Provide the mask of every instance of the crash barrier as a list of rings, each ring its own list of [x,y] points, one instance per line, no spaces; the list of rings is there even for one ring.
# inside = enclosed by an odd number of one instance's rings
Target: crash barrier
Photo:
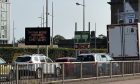
[[[110,62],[74,62],[56,63],[41,63],[37,64],[33,63],[19,64],[1,64],[0,67],[0,84],[48,84],[46,83],[51,84],[55,83],[62,84],[73,81],[79,81],[91,79],[96,81],[97,80],[102,80],[106,78],[107,79],[122,77],[124,78],[129,76],[136,77],[134,76],[139,76],[140,72],[140,61],[112,61]],[[52,66],[55,64],[57,66]]]

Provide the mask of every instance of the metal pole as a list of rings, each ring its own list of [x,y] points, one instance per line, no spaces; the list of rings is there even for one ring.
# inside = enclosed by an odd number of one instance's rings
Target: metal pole
[[[44,26],[44,22],[45,24],[44,19],[44,5],[43,8],[43,28]]]
[[[48,0],[46,0],[46,27],[48,27]]]
[[[14,26],[14,20],[13,22],[13,49],[15,46],[15,40],[14,29],[15,29]]]
[[[85,31],[85,0],[83,0],[83,31]]]
[[[46,0],[46,29],[48,26],[48,0]],[[48,46],[46,44],[46,55],[48,58]]]
[[[52,42],[51,43],[53,48],[53,16],[54,18],[53,11],[53,1],[52,4]]]
[[[123,19],[124,19],[123,23],[127,22],[125,21],[125,17],[126,9],[125,11],[126,5],[125,6],[126,1],[124,0],[123,4],[124,6],[123,11],[124,9],[124,14]]]
[[[95,51],[96,49],[96,22],[95,24]]]
[[[43,23],[42,19],[43,21],[42,15],[42,13],[40,18],[39,16],[41,23],[41,25],[40,25],[42,29],[42,24],[43,26],[42,22]],[[39,55],[40,52],[40,48],[38,44],[37,46],[37,52]]]
[[[77,22],[75,22],[75,26],[74,39],[74,44],[75,54],[76,58],[78,54],[78,50],[75,48],[77,41],[75,34],[75,33],[77,30]]]

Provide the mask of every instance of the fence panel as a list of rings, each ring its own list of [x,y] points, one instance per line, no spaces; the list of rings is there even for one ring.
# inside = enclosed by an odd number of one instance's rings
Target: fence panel
[[[52,83],[59,83],[61,84],[67,82],[65,81],[70,81],[88,79],[95,79],[93,80],[99,79],[101,80],[105,78],[110,79],[110,78],[121,77],[134,76],[138,76],[140,73],[140,61],[113,61],[109,62],[74,62],[60,63],[56,63],[59,65],[59,69],[51,65],[55,64],[53,63],[39,63],[33,64],[33,63],[13,65],[14,64],[0,64],[0,84],[35,84]],[[49,65],[52,68],[48,68]],[[54,70],[56,71],[53,71]]]

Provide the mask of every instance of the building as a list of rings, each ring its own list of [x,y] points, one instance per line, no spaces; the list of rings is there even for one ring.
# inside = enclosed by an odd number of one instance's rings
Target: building
[[[8,43],[10,39],[10,5],[9,0],[0,0],[0,44],[8,44]]]
[[[111,24],[114,24],[127,23],[125,24],[129,23],[133,23],[140,22],[140,16],[139,18],[140,10],[140,0],[111,0],[111,2],[107,2],[111,5]]]

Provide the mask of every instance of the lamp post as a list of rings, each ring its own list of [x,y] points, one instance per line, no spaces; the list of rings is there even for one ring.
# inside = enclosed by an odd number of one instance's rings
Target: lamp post
[[[80,5],[83,6],[83,31],[85,31],[85,0],[83,0],[83,4],[77,3],[76,4],[76,5]]]
[[[48,15],[51,16],[52,20],[52,25],[51,34],[52,38],[50,39],[51,47],[53,47],[53,34],[54,22],[54,12],[53,1],[52,4],[52,13],[50,14],[49,12]]]
[[[43,19],[41,14],[41,17],[37,17],[40,18],[41,23],[40,25],[41,29],[43,24],[42,23],[42,19]],[[37,51],[38,55],[40,53],[40,49],[38,44],[37,46]]]
[[[15,31],[14,20],[13,23],[13,49],[15,46]]]
[[[46,29],[48,26],[48,0],[46,0]],[[46,44],[46,55],[48,58],[48,46]]]
[[[51,44],[53,48],[53,21],[54,23],[53,17],[54,19],[53,10],[54,12],[53,7],[53,1],[52,4],[52,35]]]
[[[46,27],[48,27],[48,0],[46,0]]]

